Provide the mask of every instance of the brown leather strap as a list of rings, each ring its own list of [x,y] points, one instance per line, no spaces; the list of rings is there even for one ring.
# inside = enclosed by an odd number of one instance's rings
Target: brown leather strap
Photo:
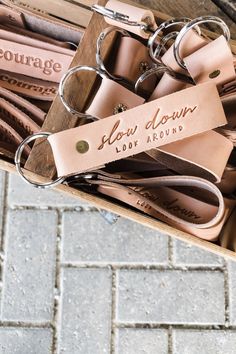
[[[0,97],[1,97],[13,104],[19,109],[23,112],[27,114],[38,126],[42,126],[43,123],[45,118],[45,112],[40,109],[39,108],[23,98],[4,88],[0,86]]]
[[[13,73],[8,72],[0,70],[0,86],[23,96],[44,101],[52,101],[55,97],[59,86],[55,83],[29,77],[24,75]]]

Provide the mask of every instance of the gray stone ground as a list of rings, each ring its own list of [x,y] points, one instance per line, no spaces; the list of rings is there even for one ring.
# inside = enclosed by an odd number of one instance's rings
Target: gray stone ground
[[[168,237],[121,218],[113,227],[107,224],[94,208],[77,200],[52,192],[35,190],[25,184],[17,177],[1,173],[1,185],[1,277],[0,354],[45,354],[49,353],[66,354],[199,354],[236,354],[236,264]]]

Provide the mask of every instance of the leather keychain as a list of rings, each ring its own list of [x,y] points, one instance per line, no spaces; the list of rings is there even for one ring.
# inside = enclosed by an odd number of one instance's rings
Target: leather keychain
[[[181,230],[188,232],[196,236],[209,240],[215,240],[228,216],[236,202],[231,200],[224,200],[219,190],[211,183],[197,177],[185,176],[168,176],[148,178],[140,178],[135,176],[123,177],[120,175],[106,173],[101,171],[97,171],[86,178],[82,181],[85,185],[97,186],[97,191],[130,205],[142,211],[147,214],[166,222],[171,225],[176,227]],[[201,191],[201,194],[206,196],[205,200],[190,194],[186,194],[186,188],[192,189],[195,188]],[[75,176],[66,183],[75,186],[81,183],[80,177]],[[211,203],[211,193],[214,201]],[[183,186],[184,192],[180,190]]]
[[[225,124],[226,120],[217,90],[213,83],[206,83],[176,93],[151,102],[143,104],[123,112],[118,115],[113,116],[75,128],[53,134],[48,136],[48,140],[52,148],[59,178],[91,170],[110,162],[134,155],[138,153],[204,132]],[[208,106],[205,105],[205,97],[208,96]]]

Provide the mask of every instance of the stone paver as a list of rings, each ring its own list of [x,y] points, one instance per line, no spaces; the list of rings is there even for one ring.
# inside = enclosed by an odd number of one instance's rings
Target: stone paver
[[[8,221],[6,233],[5,258],[3,278],[3,287],[1,309],[1,319],[12,321],[33,321],[37,322],[48,321],[52,320],[53,306],[53,298],[56,250],[57,216],[55,211],[38,211],[26,210],[24,211],[10,211],[8,215]]]
[[[0,354],[214,354],[235,354],[236,328],[236,263],[228,262],[228,281],[223,259],[179,241],[173,240],[170,244],[167,236],[127,220],[119,218],[117,223],[111,226],[95,211],[89,211],[87,204],[53,192],[36,190],[26,185],[17,177],[12,176],[9,181],[4,232],[0,289]],[[3,196],[4,184],[4,175],[0,175],[0,201]],[[0,206],[0,219],[4,207],[3,202]],[[229,315],[229,320],[225,314],[225,306]],[[58,217],[58,207],[62,216]]]
[[[67,269],[63,269],[62,278],[62,289],[61,323],[59,343],[60,353],[77,354],[106,354],[110,353],[111,319],[111,289],[112,285],[111,272],[109,269],[78,269],[71,268]]]
[[[4,203],[5,184],[6,173],[2,171],[0,171],[0,241],[1,239],[2,229],[3,219]]]
[[[199,271],[188,272],[182,271],[142,271],[130,270],[132,271],[120,270],[118,277],[118,320],[122,322],[140,322],[175,323],[210,324],[224,324],[224,277],[221,272]]]
[[[168,237],[161,235],[157,232],[143,226],[124,219],[120,219],[113,225],[109,225],[97,212],[92,212],[84,216],[84,214],[75,212],[65,212],[63,219],[63,231],[62,254],[62,262],[103,262],[108,263],[119,262],[127,264],[131,263],[160,264],[168,263]]]
[[[168,333],[166,330],[154,329],[136,329],[130,328],[128,329],[122,328],[117,331],[117,347],[116,354],[142,354],[146,353],[151,354],[168,354]]]
[[[228,261],[229,280],[229,298],[230,322],[231,324],[236,326],[236,262],[234,262],[230,261],[229,263]]]
[[[235,354],[236,342],[236,331],[231,331],[213,330],[209,331],[207,330],[203,331],[191,330],[175,330],[173,333],[173,354]]]
[[[70,197],[65,194],[63,194],[47,189],[43,190],[35,188],[27,184],[21,179],[17,176],[11,174],[9,180],[8,202],[12,206],[27,206],[46,207],[50,206],[57,207],[86,207],[89,205],[82,201],[75,198]]]
[[[52,346],[52,332],[50,329],[38,328],[24,328],[12,327],[10,328],[6,327],[4,328],[0,328],[0,353],[3,354],[50,354]]]
[[[223,262],[223,258],[216,255],[207,251],[197,248],[185,242],[184,242],[177,240],[173,240],[173,261],[175,265],[180,266],[202,266],[213,267],[222,266]]]

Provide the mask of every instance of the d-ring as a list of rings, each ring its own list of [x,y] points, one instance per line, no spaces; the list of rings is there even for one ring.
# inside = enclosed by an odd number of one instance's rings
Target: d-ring
[[[176,18],[168,20],[162,23],[161,24],[153,34],[149,37],[148,41],[147,46],[149,50],[149,54],[152,59],[156,62],[159,62],[157,58],[156,57],[155,52],[153,47],[156,39],[157,37],[162,31],[174,26],[179,25],[184,25],[190,21],[191,21],[191,19],[184,17],[182,18]],[[166,39],[165,38],[164,36],[162,40]],[[161,46],[161,42],[160,45],[158,46]]]
[[[18,173],[25,182],[29,184],[35,186],[33,187],[44,189],[54,187],[64,182],[65,178],[64,177],[60,177],[53,181],[45,183],[37,183],[32,181],[25,176],[23,172],[20,164],[21,160],[21,156],[24,149],[25,145],[39,138],[47,137],[51,135],[51,133],[45,132],[39,132],[41,133],[36,133],[27,137],[28,138],[24,139],[18,147],[15,154],[15,163],[16,169]]]
[[[186,76],[182,74],[177,73],[174,71],[169,67],[163,64],[161,65],[156,65],[142,74],[138,79],[135,84],[135,91],[137,94],[140,84],[143,82],[149,77],[155,74],[162,74],[166,73],[172,77],[176,79],[187,83],[194,84],[194,83],[191,78],[189,78]]]
[[[186,66],[183,59],[180,56],[180,45],[183,38],[187,33],[188,31],[198,25],[205,23],[214,23],[220,26],[223,32],[223,34],[227,41],[231,40],[230,39],[230,31],[228,27],[224,21],[217,17],[213,16],[201,16],[191,21],[184,26],[179,33],[174,43],[174,48],[173,46],[174,53],[174,57],[181,68],[186,69]]]
[[[96,5],[92,5],[91,9],[96,12],[115,21],[117,21],[127,25],[132,26],[140,27],[141,30],[145,31],[145,32],[149,30],[149,25],[145,22],[130,21],[128,15],[123,14],[119,12],[114,11],[103,6],[95,4]]]
[[[81,65],[70,68],[67,72],[62,78],[60,82],[58,92],[62,102],[64,106],[67,110],[69,112],[73,115],[75,115],[80,118],[93,119],[91,120],[99,119],[85,113],[82,113],[73,108],[66,100],[64,96],[65,86],[65,84],[69,77],[70,77],[74,74],[80,71],[92,71],[97,73],[100,77],[105,78],[109,78],[105,73],[98,68],[89,66],[84,66]]]
[[[97,40],[96,49],[96,60],[97,64],[100,68],[103,71],[111,78],[114,80],[123,80],[123,78],[122,77],[118,77],[113,75],[108,72],[103,62],[101,55],[101,49],[103,41],[104,41],[108,34],[109,34],[114,31],[121,33],[124,36],[131,37],[131,35],[125,30],[118,27],[116,27],[110,26],[112,27],[108,27],[103,31],[101,32]]]

